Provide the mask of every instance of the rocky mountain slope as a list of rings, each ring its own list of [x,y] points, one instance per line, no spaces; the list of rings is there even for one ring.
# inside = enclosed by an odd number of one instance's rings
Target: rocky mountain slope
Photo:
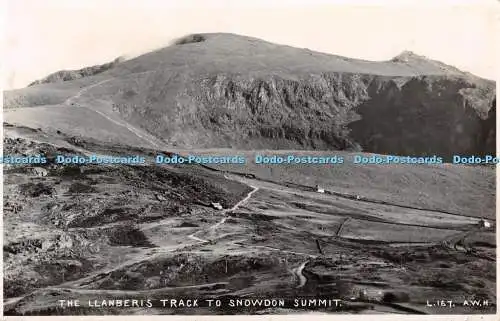
[[[379,153],[423,155],[436,154],[447,157],[453,154],[494,153],[494,142],[483,137],[495,137],[496,128],[492,108],[496,83],[469,74],[447,65],[406,51],[388,62],[373,62],[353,59],[270,43],[258,39],[230,34],[201,34],[179,39],[172,45],[121,63],[100,74],[62,83],[44,84],[5,93],[5,108],[64,104],[70,107],[85,107],[127,124],[160,140],[164,145],[191,148],[297,149],[336,150],[361,150]]]

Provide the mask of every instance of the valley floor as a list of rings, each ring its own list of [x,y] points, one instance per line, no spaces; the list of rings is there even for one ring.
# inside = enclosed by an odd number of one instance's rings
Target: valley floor
[[[58,301],[79,298],[81,302],[122,298],[155,300],[178,297],[197,298],[274,298],[323,297],[342,300],[341,307],[324,307],[311,309],[316,312],[353,313],[486,314],[496,311],[496,246],[494,229],[481,228],[478,223],[484,212],[474,210],[483,206],[468,199],[465,207],[459,194],[448,210],[438,195],[429,195],[426,202],[411,199],[411,189],[418,191],[425,187],[417,177],[426,177],[428,171],[438,171],[451,179],[462,179],[465,186],[485,177],[487,169],[442,168],[437,170],[423,167],[400,187],[403,196],[398,198],[382,186],[378,189],[356,177],[328,184],[325,193],[317,193],[312,182],[294,177],[266,175],[251,168],[210,168],[201,166],[133,165],[59,165],[50,163],[46,166],[47,176],[40,176],[25,166],[4,166],[4,309],[6,315],[103,314],[270,314],[307,312],[306,308],[166,308],[157,306],[128,308],[58,307]],[[97,153],[132,153],[124,146],[103,146],[82,140],[77,144],[62,137],[44,140],[48,134],[21,128],[5,127],[4,154],[84,154],[90,151]],[[494,196],[487,182],[469,193],[489,192]],[[454,307],[432,306],[437,300],[454,301]],[[465,301],[480,300],[482,306],[463,305]],[[219,202],[224,209],[218,211],[210,205]],[[143,150],[144,154],[154,155],[150,150]]]

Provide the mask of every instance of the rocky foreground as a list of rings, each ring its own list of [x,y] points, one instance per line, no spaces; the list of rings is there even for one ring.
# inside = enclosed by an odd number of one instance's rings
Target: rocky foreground
[[[317,167],[314,172],[298,165],[286,174],[255,166],[210,167],[195,165],[63,165],[54,163],[55,155],[80,155],[90,153],[105,155],[143,155],[151,159],[156,151],[93,142],[62,135],[55,136],[36,129],[9,126],[5,126],[4,155],[44,155],[49,162],[39,166],[9,165],[4,167],[4,306],[7,315],[154,314],[228,314],[255,313],[270,314],[306,312],[339,313],[468,313],[475,314],[494,313],[496,300],[495,257],[496,246],[494,229],[483,229],[478,223],[485,214],[494,223],[494,212],[489,205],[494,201],[494,171],[488,167],[428,166],[394,166],[393,170],[385,172],[383,166],[367,166],[362,173],[343,174],[344,168]],[[260,298],[293,300],[319,297],[342,301],[342,306],[313,306],[274,308],[255,306],[239,307],[166,308],[158,305],[159,300],[173,298],[199,299]],[[157,304],[124,307],[104,306],[104,302],[129,299]],[[427,306],[426,301],[452,299],[457,305],[453,310]],[[81,307],[59,307],[59,301],[73,298],[82,301]],[[329,182],[324,194],[315,192],[315,182]],[[465,306],[463,301],[489,301],[489,305]],[[422,200],[420,190],[431,191]],[[428,179],[429,175],[439,177],[439,182]],[[393,189],[400,190],[400,197],[394,197]],[[222,209],[214,208],[213,202],[220,203]]]

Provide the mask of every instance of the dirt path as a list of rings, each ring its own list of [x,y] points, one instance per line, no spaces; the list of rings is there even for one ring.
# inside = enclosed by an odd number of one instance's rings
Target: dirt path
[[[244,246],[256,248],[261,248],[270,250],[277,251],[284,253],[293,254],[301,256],[308,256],[311,258],[316,258],[319,256],[311,254],[302,252],[292,251],[276,248],[268,246],[254,245],[246,245]]]
[[[117,79],[114,77],[112,77],[98,82],[94,84],[87,86],[83,88],[74,95],[74,96],[70,97],[63,102],[63,104],[70,105],[74,100],[79,98],[82,94],[86,92],[90,89],[96,87],[112,80],[113,80]],[[128,77],[133,76],[137,76],[142,74],[153,73],[157,71],[155,70],[146,70],[148,71],[137,72],[129,74]]]
[[[348,218],[346,218],[339,227],[337,231],[336,232],[336,236],[341,237],[341,234],[344,227],[351,219],[350,217]]]
[[[188,236],[191,239],[201,243],[209,243],[210,241],[199,238],[196,236],[194,235],[200,231],[196,232]]]
[[[236,210],[251,198],[253,194],[259,190],[259,188],[248,184],[247,185],[253,189],[249,192],[246,197],[241,200],[237,203],[231,208],[222,210],[222,215],[235,210]],[[188,236],[189,238],[194,240],[198,242],[208,243],[210,242],[209,240],[205,240],[198,237],[195,235],[197,234],[203,231],[204,230],[200,230],[200,231],[195,232]],[[228,217],[223,217],[220,221],[213,225],[209,227],[209,230],[213,230],[217,229],[220,225],[224,224],[227,218]]]
[[[125,128],[136,136],[145,141],[150,145],[155,148],[161,148],[160,144],[156,143],[151,137],[147,137],[147,135],[140,130],[136,128],[130,124],[124,121],[119,121],[110,117],[104,113],[98,110],[82,105],[75,103],[75,100],[81,97],[81,95],[88,91],[90,89],[98,86],[110,81],[115,78],[111,78],[96,83],[92,85],[83,88],[75,95],[67,99],[63,104],[70,105],[74,105],[81,108],[82,107],[90,110],[96,113],[105,118],[109,121],[117,125]]]
[[[121,126],[125,128],[131,132],[138,137],[147,142],[153,147],[156,148],[161,148],[161,146],[155,142],[150,138],[146,137],[146,135],[139,130],[128,123],[124,121],[123,122],[113,119],[104,113],[100,111],[93,109],[88,108],[90,107],[83,107],[93,111],[104,117],[115,124],[119,126]]]
[[[67,105],[71,105],[76,99],[80,98],[81,95],[86,92],[90,89],[98,86],[110,81],[114,79],[115,78],[109,78],[111,79],[106,79],[91,85],[87,86],[83,88],[79,91],[74,96],[70,97],[63,102],[63,104]]]
[[[253,189],[253,190],[249,192],[245,198],[240,201],[231,208],[223,211],[224,214],[228,212],[229,212],[233,211],[237,209],[251,198],[253,194],[259,190],[259,188],[248,184],[247,185]]]
[[[209,228],[213,230],[214,230],[218,228],[220,225],[224,224],[227,218],[228,217],[223,217],[219,222]]]
[[[299,266],[293,270],[294,274],[297,276],[299,283],[296,288],[301,288],[307,283],[307,279],[303,274],[303,270],[309,261],[305,261]]]

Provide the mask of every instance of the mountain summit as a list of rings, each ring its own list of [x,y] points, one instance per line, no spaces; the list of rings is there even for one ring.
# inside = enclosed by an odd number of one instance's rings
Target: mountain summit
[[[425,56],[419,55],[411,51],[406,51],[406,50],[404,51],[392,59],[391,61],[396,62],[407,62],[419,60],[431,60]]]
[[[495,93],[495,83],[410,52],[404,52],[390,61],[378,62],[353,59],[272,43],[251,37],[220,33],[193,34],[177,39],[170,46],[115,64],[106,70],[68,81],[41,84],[5,93],[5,108],[33,107],[28,114],[22,109],[5,114],[7,121],[22,122],[95,138],[138,145],[191,148],[361,150],[378,153],[449,156],[462,153],[495,152],[485,147],[484,135],[491,137],[495,131],[494,122],[487,121]],[[64,123],[79,123],[89,129],[84,131]],[[101,128],[92,130],[94,123],[107,124],[108,132]]]

